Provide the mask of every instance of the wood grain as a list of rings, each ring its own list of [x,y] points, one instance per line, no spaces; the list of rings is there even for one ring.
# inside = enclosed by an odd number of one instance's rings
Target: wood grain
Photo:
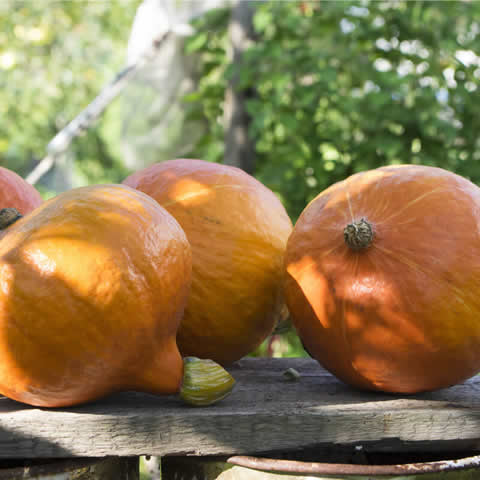
[[[243,359],[229,369],[238,382],[232,395],[215,406],[199,408],[185,406],[174,396],[159,397],[132,392],[118,394],[92,404],[66,409],[41,409],[31,407],[0,397],[0,458],[70,457],[81,456],[200,455],[256,454],[277,450],[292,450],[323,445],[360,445],[379,450],[406,450],[418,448],[431,451],[460,448],[480,451],[480,375],[460,385],[430,393],[411,396],[398,396],[354,390],[340,382],[310,359]],[[282,373],[291,366],[301,374],[298,381],[288,381]]]

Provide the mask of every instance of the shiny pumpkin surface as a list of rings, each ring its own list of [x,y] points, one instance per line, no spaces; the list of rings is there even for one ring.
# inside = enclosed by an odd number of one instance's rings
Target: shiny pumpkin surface
[[[278,312],[282,305],[283,259],[287,240],[292,228],[290,220],[283,206],[273,192],[242,170],[233,167],[191,159],[177,159],[153,165],[128,177],[124,183],[150,195],[176,218],[184,230],[192,247],[193,267],[191,292],[177,338],[181,354],[212,359],[222,364],[228,364],[239,359],[256,348],[273,329]]]
[[[23,215],[27,214],[42,203],[42,198],[37,190],[16,173],[3,167],[0,167],[0,209],[5,208],[15,208]]]
[[[480,371],[480,189],[466,179],[438,168],[406,165],[378,169],[354,175],[322,192],[306,208],[300,217],[288,242],[286,258],[286,298],[295,325],[307,349],[319,362],[342,380],[357,387],[392,392],[411,393],[436,389],[458,383]],[[344,227],[363,218],[372,226],[374,236],[371,244],[363,250],[353,251],[344,241]]]
[[[172,216],[149,197],[123,185],[103,185],[75,189],[58,195],[9,227],[0,242],[0,393],[18,401],[41,406],[67,406],[89,401],[119,390],[137,390],[160,394],[177,392],[182,381],[183,363],[175,342],[175,335],[186,301],[191,279],[191,251],[184,232]]]

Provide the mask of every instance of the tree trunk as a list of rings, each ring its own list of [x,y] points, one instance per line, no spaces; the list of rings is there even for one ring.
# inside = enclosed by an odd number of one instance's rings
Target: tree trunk
[[[253,25],[254,3],[250,1],[236,0],[232,10],[229,28],[230,50],[229,54],[231,62],[235,65],[235,71],[226,90],[225,101],[225,131],[226,129],[224,164],[238,167],[251,174],[255,171],[255,151],[253,143],[249,138],[248,131],[250,119],[246,109],[246,102],[251,94],[239,88],[239,77],[238,73],[241,68],[244,52],[253,42],[254,34]]]

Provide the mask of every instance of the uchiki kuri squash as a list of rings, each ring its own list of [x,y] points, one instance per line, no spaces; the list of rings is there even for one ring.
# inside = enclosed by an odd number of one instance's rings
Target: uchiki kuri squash
[[[102,185],[75,189],[61,194],[44,203],[28,215],[8,226],[0,240],[0,393],[12,399],[33,405],[53,407],[73,405],[93,400],[118,390],[137,390],[158,394],[178,392],[182,386],[184,364],[176,344],[175,337],[188,295],[191,279],[191,249],[183,230],[172,216],[148,196],[123,185]],[[218,389],[212,393],[218,396],[222,393]],[[206,385],[207,389],[215,389],[215,385]]]
[[[0,209],[7,208],[15,208],[23,215],[27,214],[42,203],[42,198],[37,190],[16,173],[4,167],[0,167]]]
[[[224,365],[236,361],[256,348],[271,332],[284,307],[283,294],[283,262],[286,244],[292,226],[286,210],[273,192],[254,178],[238,168],[194,159],[176,159],[155,164],[129,176],[124,183],[151,196],[174,216],[183,228],[192,247],[193,265],[191,294],[178,332],[177,341],[182,354],[212,359]]]
[[[320,193],[306,208],[298,220],[288,243],[286,257],[286,296],[293,322],[308,351],[325,367],[345,382],[361,388],[392,392],[411,393],[436,389],[458,383],[480,371],[480,189],[468,180],[442,169],[424,166],[404,165],[383,168],[356,174]]]

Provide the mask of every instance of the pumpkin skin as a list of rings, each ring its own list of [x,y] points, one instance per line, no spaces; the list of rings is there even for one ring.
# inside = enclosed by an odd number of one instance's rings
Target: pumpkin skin
[[[293,226],[283,206],[274,193],[251,176],[238,168],[194,159],[177,159],[156,164],[135,173],[127,178],[124,183],[151,196],[174,216],[183,228],[191,245],[193,258],[192,287],[186,310],[177,335],[177,343],[182,354],[211,359],[223,365],[230,364],[254,350],[271,332],[284,304],[282,296],[283,282],[283,262],[287,239]]]
[[[23,215],[25,215],[40,205],[43,201],[38,191],[21,177],[13,171],[0,166],[0,208],[15,208]]]
[[[175,336],[187,298],[191,279],[191,250],[183,231],[174,218],[149,197],[123,185],[103,185],[79,188],[58,195],[9,227],[0,242],[0,393],[15,400],[33,405],[53,407],[73,405],[93,400],[116,391],[135,390],[160,394],[177,392],[182,381],[183,362],[175,342]]]
[[[286,257],[286,297],[294,325],[310,354],[341,380],[359,388],[389,392],[412,393],[437,389],[459,383],[480,371],[480,189],[468,180],[442,169],[424,166],[405,165],[382,168],[354,175],[328,188],[311,201],[298,220],[288,243]],[[373,239],[369,247],[355,251],[347,245],[344,236],[345,226],[363,218],[370,224],[373,230]]]

